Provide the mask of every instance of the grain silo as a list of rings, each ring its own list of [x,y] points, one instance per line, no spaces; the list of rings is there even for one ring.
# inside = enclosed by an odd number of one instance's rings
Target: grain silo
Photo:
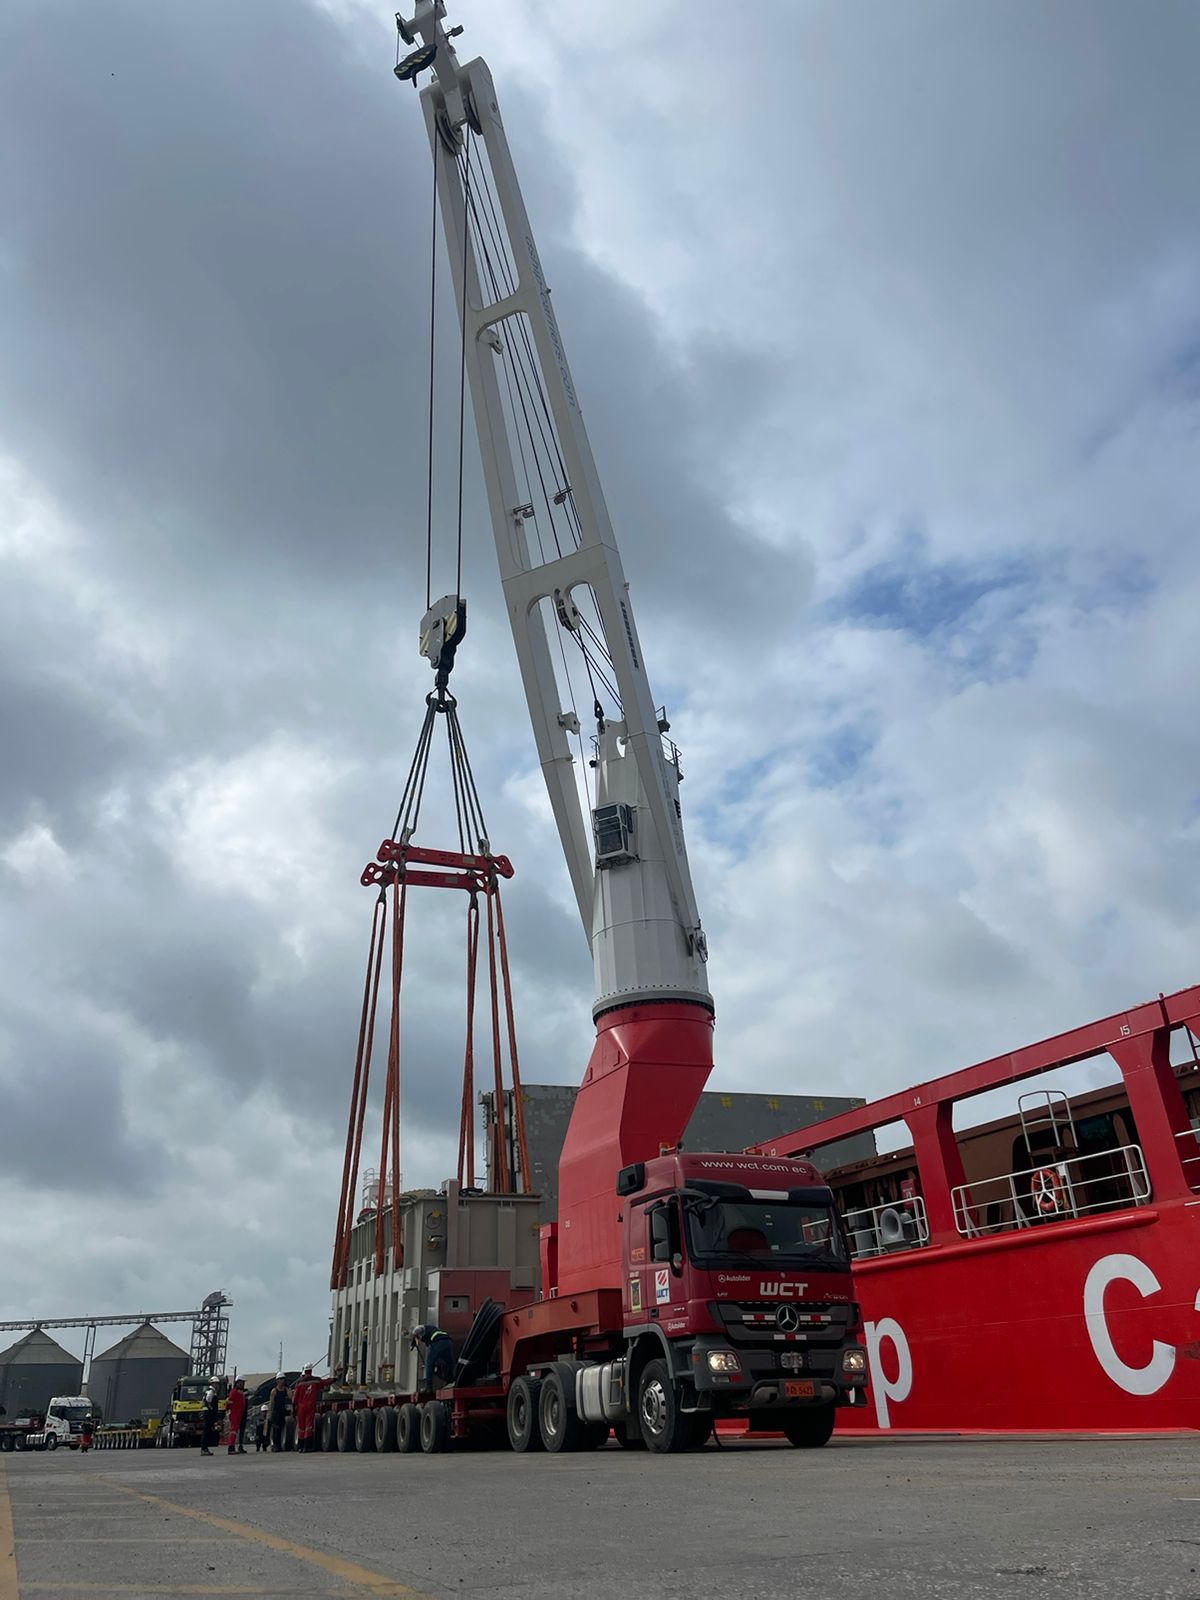
[[[37,1327],[24,1335],[12,1346],[0,1353],[0,1404],[10,1419],[32,1411],[43,1412],[53,1395],[79,1395],[82,1381],[82,1363],[42,1330]]]
[[[89,1396],[108,1422],[131,1422],[152,1415],[162,1416],[176,1380],[189,1371],[190,1357],[147,1321],[95,1358],[90,1369],[88,1385]]]

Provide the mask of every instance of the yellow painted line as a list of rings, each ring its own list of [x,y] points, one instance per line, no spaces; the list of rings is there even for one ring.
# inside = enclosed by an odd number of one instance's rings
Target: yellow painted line
[[[56,1594],[146,1594],[149,1585],[143,1583],[56,1582],[25,1582],[22,1586],[22,1594],[38,1592]],[[153,1588],[154,1595],[235,1596],[279,1596],[279,1585],[259,1587],[192,1584],[172,1585],[154,1581]],[[329,1590],[303,1590],[304,1596],[346,1596],[345,1587]]]
[[[241,1522],[207,1513],[158,1496],[147,1494],[125,1485],[113,1486],[148,1503],[188,1517],[324,1570],[345,1583],[357,1585],[371,1594],[388,1597],[392,1600],[433,1600],[429,1596],[385,1575],[342,1557],[313,1549]],[[10,1600],[1,1589],[0,1600]]]
[[[0,1461],[0,1600],[19,1600],[19,1584],[15,1545],[15,1535],[5,1465]]]
[[[229,1538],[220,1538],[213,1535],[146,1535],[113,1536],[60,1536],[22,1535],[22,1544],[51,1543],[58,1545],[78,1543],[88,1545],[115,1544],[138,1544],[153,1545],[183,1543],[190,1544],[228,1544],[233,1541]]]

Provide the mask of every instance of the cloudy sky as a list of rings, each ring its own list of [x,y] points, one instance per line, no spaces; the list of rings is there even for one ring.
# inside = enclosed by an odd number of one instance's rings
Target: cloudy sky
[[[1200,817],[1197,426],[1200,421],[1200,12],[1181,3],[764,0],[734,17],[725,3],[459,0],[463,54],[490,60],[637,602],[644,651],[685,757],[685,810],[719,1016],[717,1087],[874,1095],[1195,981]],[[327,1275],[369,903],[357,875],[392,819],[428,684],[413,641],[423,602],[425,354],[429,233],[428,154],[416,96],[391,78],[395,34],[387,6],[316,0],[8,0],[0,31],[0,1317],[187,1307],[218,1286],[235,1299],[231,1357],[250,1369],[316,1357],[326,1344]],[[509,914],[526,1078],[577,1082],[590,1047],[590,966],[546,814],[470,453],[465,580],[473,620],[456,681],[494,843],[517,863]],[[429,906],[413,970],[405,1060],[405,1181],[439,1181],[453,1166],[461,1011],[459,927]]]

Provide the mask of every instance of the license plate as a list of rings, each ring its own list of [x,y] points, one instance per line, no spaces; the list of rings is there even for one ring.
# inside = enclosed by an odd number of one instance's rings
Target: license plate
[[[784,1396],[788,1399],[810,1399],[815,1398],[815,1384],[809,1380],[789,1380],[784,1382]]]

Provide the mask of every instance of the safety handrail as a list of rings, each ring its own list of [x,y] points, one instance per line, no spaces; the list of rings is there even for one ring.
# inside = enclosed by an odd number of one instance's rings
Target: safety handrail
[[[1132,1144],[1081,1156],[1070,1156],[1038,1166],[960,1185],[951,1191],[956,1229],[963,1237],[973,1238],[1106,1211],[1114,1211],[1144,1204],[1151,1198],[1151,1186],[1141,1146]]]
[[[1200,1192],[1200,1127],[1193,1127],[1176,1135],[1176,1139],[1181,1147],[1181,1162],[1190,1187],[1193,1191]]]
[[[931,1239],[924,1201],[919,1195],[871,1207],[858,1208],[845,1213],[843,1219],[849,1237],[852,1259],[864,1259],[927,1245]]]

